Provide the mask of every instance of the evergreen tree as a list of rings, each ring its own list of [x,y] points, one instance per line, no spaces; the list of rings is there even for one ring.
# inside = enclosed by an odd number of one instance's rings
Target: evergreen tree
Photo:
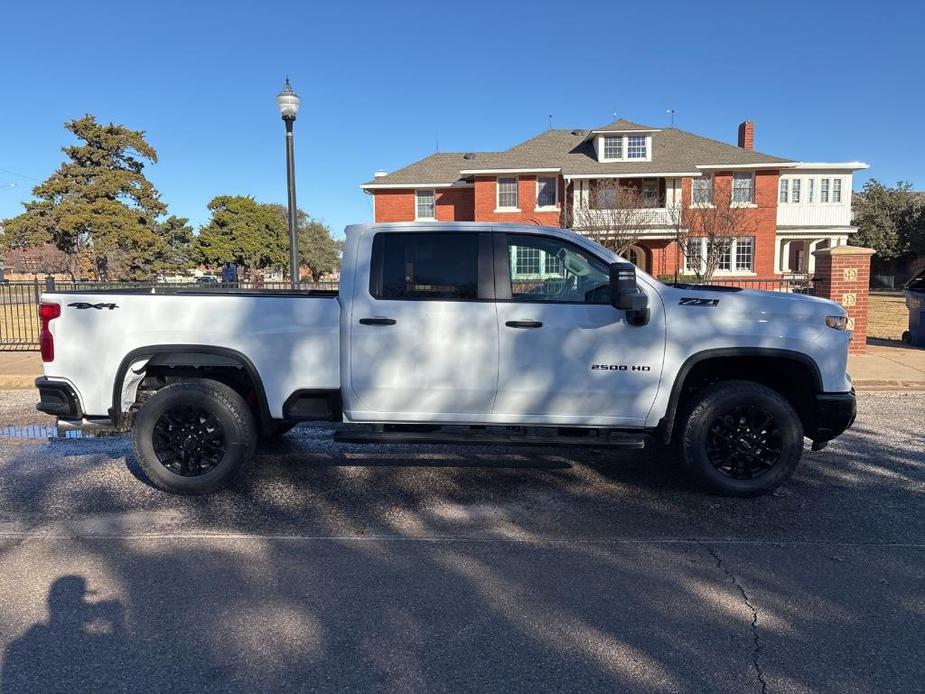
[[[214,266],[231,261],[249,270],[285,266],[287,259],[288,240],[285,220],[281,219],[274,206],[258,203],[250,196],[224,196],[215,197],[208,205],[211,215],[209,223],[201,227],[195,243],[196,257],[206,264]]]
[[[48,179],[33,189],[34,200],[24,203],[25,212],[5,222],[3,243],[6,248],[28,248],[50,243],[70,256],[72,274],[78,274],[78,255],[90,256],[96,279],[108,279],[118,275],[128,279],[147,279],[152,276],[159,251],[157,220],[167,210],[158,192],[142,173],[146,162],[157,163],[157,152],[145,139],[143,131],[134,131],[120,125],[98,123],[93,115],[67,122],[64,127],[79,139],[80,143],[62,148],[68,159]]]

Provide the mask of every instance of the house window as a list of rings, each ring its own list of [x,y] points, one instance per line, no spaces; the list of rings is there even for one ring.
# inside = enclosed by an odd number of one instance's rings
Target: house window
[[[832,203],[841,203],[842,182],[841,178],[836,178],[832,180]]]
[[[623,136],[618,137],[604,137],[604,159],[623,159]]]
[[[416,219],[421,220],[431,220],[435,219],[435,192],[432,190],[415,190]]]
[[[538,208],[549,207],[555,207],[557,204],[557,177],[537,177],[537,194],[536,205]]]
[[[815,179],[811,177],[808,180],[807,198],[807,202],[811,204],[814,202]]]
[[[732,238],[717,238],[713,239],[714,248],[718,249],[716,273],[748,273],[753,272],[754,264],[754,237],[734,237]],[[709,256],[710,240],[705,237],[696,237],[687,239],[683,261],[683,269],[684,273],[704,272]]]
[[[499,209],[518,209],[518,182],[516,178],[499,178],[497,181],[498,196],[497,203]]]
[[[732,272],[732,247],[735,240],[731,239],[718,238],[713,240],[718,249],[717,272]]]
[[[693,204],[708,204],[712,202],[713,198],[713,180],[711,176],[706,175],[699,177],[692,178]]]
[[[739,272],[751,272],[753,269],[754,245],[754,237],[741,237],[734,240],[735,254],[735,270]]]
[[[592,185],[590,202],[591,209],[600,210],[608,210],[617,208],[617,185],[607,181],[602,181]]]
[[[829,189],[830,179],[826,178],[822,178],[820,181],[820,202],[825,203],[829,202]]]
[[[796,178],[792,180],[791,197],[791,201],[794,203],[800,203],[801,193],[801,179]]]
[[[750,173],[733,173],[732,202],[743,204],[753,203],[754,199],[754,175]]]
[[[658,179],[647,179],[643,181],[642,191],[643,201],[643,207],[648,208],[655,208],[659,207],[659,184]]]
[[[788,203],[789,199],[789,180],[785,178],[781,178],[779,182],[779,203]]]
[[[647,158],[647,138],[643,135],[632,135],[627,137],[627,159],[643,159]]]

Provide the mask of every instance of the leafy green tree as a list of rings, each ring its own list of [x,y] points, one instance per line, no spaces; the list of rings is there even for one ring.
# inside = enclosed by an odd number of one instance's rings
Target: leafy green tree
[[[873,259],[875,265],[882,266],[910,254],[916,237],[917,219],[921,219],[920,205],[910,183],[901,181],[893,187],[884,185],[875,179],[871,179],[865,183],[861,193],[854,198],[854,223],[858,228],[858,232],[851,237],[850,244],[874,248],[877,252]]]
[[[91,257],[94,275],[99,279],[107,279],[117,274],[129,279],[146,279],[151,277],[159,243],[155,222],[167,210],[158,192],[142,173],[146,162],[157,163],[157,152],[145,139],[143,131],[132,130],[120,125],[98,123],[93,115],[67,122],[64,127],[79,139],[80,143],[62,148],[68,159],[45,181],[33,189],[34,200],[24,203],[25,212],[5,222],[3,243],[6,248],[28,248],[51,243],[71,257],[71,273],[77,275],[77,254]]]
[[[188,270],[194,263],[194,251],[195,235],[188,219],[172,215],[157,225],[157,233],[159,242],[156,268],[157,272],[172,272]]]
[[[299,238],[299,247],[300,265],[308,269],[313,281],[318,282],[323,275],[336,272],[340,269],[343,246],[342,242],[333,238],[329,227],[315,219],[303,210],[299,209],[297,215],[297,223]],[[287,228],[286,251],[288,259],[288,214],[286,206],[278,204],[270,205],[282,219]]]
[[[274,206],[256,202],[253,197],[223,195],[213,199],[208,205],[211,215],[209,223],[201,227],[195,242],[196,255],[203,263],[214,266],[226,262],[233,262],[249,270],[285,265],[288,246],[285,220],[281,219]]]

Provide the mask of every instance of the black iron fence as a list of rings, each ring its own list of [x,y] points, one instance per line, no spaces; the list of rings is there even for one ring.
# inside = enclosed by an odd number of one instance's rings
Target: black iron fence
[[[216,292],[242,290],[268,290],[287,291],[292,289],[290,282],[268,282],[204,283],[200,282],[176,283],[110,282],[73,281],[61,282],[49,277],[43,280],[36,279],[26,282],[0,282],[0,351],[38,350],[40,328],[37,309],[41,294],[45,292],[64,291],[87,291],[113,289],[134,290],[152,290],[158,293],[187,289],[202,289]],[[299,285],[300,290],[337,291],[338,282],[326,282],[310,283],[304,282]]]

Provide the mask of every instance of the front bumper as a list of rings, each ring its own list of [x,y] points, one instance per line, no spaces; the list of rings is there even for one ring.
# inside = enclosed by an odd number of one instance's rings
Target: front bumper
[[[35,384],[39,391],[40,402],[36,404],[36,410],[67,420],[79,420],[83,418],[79,400],[71,384],[59,381],[52,381],[43,376],[36,379]]]
[[[846,393],[825,393],[816,395],[815,402],[814,420],[815,424],[814,429],[810,434],[810,438],[817,443],[823,443],[835,438],[845,431],[854,423],[857,413],[857,409],[855,393],[853,389]]]

